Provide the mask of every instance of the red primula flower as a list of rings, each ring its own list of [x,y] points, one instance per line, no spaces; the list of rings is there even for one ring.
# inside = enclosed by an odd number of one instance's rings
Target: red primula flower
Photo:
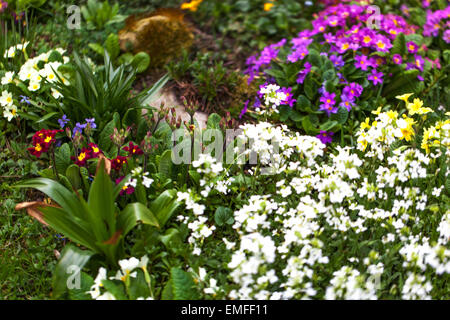
[[[91,152],[91,158],[96,158],[100,155],[98,154],[102,154],[102,152],[98,146],[99,145],[97,145],[93,143],[89,143],[88,146]]]
[[[44,153],[48,151],[55,140],[56,140],[55,137],[57,133],[62,132],[62,130],[51,130],[43,129],[37,132],[36,132],[32,138],[32,142],[33,146],[32,148],[28,148],[28,151],[33,155],[37,157],[40,157],[42,153]]]
[[[43,150],[43,148],[40,143],[36,143],[36,145],[34,147],[30,148],[28,148],[29,153],[39,158],[44,151]]]
[[[133,142],[130,142],[129,145],[124,147],[123,150],[128,152],[129,155],[142,155],[143,153],[143,152],[138,145],[134,145]]]
[[[135,189],[133,186],[129,185],[127,183],[121,188],[120,193],[121,196],[125,195],[129,195],[133,193],[134,193]],[[116,184],[119,184],[124,178],[124,176],[123,176],[116,179]]]
[[[76,157],[71,157],[72,160],[74,160],[76,165],[81,166],[85,166],[87,162],[87,160],[91,159],[92,157],[91,149],[89,148],[82,148],[82,149],[78,156]]]
[[[127,157],[121,156],[117,156],[115,159],[111,160],[111,166],[114,170],[119,171],[120,171],[123,166],[123,165],[127,163]]]

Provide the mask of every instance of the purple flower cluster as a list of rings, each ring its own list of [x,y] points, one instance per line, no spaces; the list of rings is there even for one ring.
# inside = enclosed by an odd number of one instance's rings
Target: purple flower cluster
[[[423,36],[430,36],[437,37],[442,29],[444,34],[448,31],[450,26],[449,22],[450,14],[450,5],[446,9],[433,12],[430,10],[427,11],[427,19],[424,27]],[[447,33],[447,40],[445,40],[446,37],[444,35],[444,40],[448,43],[450,43],[450,41],[447,41],[449,36]]]
[[[259,57],[255,56],[251,56],[247,59],[246,63],[249,67],[244,73],[249,75],[248,83],[250,84],[254,79],[256,75],[260,72],[262,66],[266,66],[270,64],[272,60],[276,58],[279,52],[280,48],[284,46],[286,42],[286,39],[283,39],[277,43],[268,46],[263,49]]]

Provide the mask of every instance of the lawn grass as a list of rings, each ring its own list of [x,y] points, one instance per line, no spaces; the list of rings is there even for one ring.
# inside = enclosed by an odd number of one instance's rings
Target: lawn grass
[[[46,229],[36,221],[23,212],[16,212],[14,209],[16,203],[24,200],[18,193],[14,192],[2,191],[0,198],[0,299],[44,299],[49,297],[51,286],[51,279],[52,271],[56,263],[56,259],[53,250],[57,249],[58,241],[50,230]],[[1,188],[5,189],[5,183]]]
[[[49,299],[51,288],[51,275],[57,261],[53,250],[60,250],[62,243],[56,237],[54,232],[46,228],[23,211],[19,212],[14,210],[16,204],[23,201],[30,201],[30,194],[21,190],[16,190],[11,186],[19,180],[14,177],[19,176],[25,179],[35,174],[37,167],[30,161],[23,159],[19,159],[18,155],[8,149],[0,150],[0,299]]]

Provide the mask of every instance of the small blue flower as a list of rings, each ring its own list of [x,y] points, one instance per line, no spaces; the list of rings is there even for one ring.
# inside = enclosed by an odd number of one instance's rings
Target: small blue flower
[[[85,129],[87,125],[87,123],[83,124],[81,124],[77,122],[75,128],[73,130],[73,136],[75,136],[78,131],[81,135],[82,133],[84,128]]]
[[[60,126],[62,130],[65,126],[70,120],[71,119],[68,119],[66,115],[62,115],[64,116],[62,118],[58,120],[59,126],[60,124]]]
[[[19,96],[22,98],[20,102],[20,103],[24,104],[23,103],[30,105],[31,103],[28,97],[21,95]]]
[[[96,129],[95,118],[91,118],[93,119],[85,119],[86,123],[86,125],[89,125],[91,129]]]

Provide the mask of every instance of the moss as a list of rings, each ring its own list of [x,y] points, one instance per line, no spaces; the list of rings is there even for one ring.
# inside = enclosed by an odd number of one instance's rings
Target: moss
[[[183,49],[189,49],[193,43],[194,37],[189,24],[184,21],[184,14],[180,10],[174,9],[159,9],[152,13],[138,16],[131,16],[127,19],[125,27],[119,33],[119,39],[122,50],[128,51],[129,50],[135,53],[142,51],[147,52],[151,58],[151,66],[156,67],[160,67],[172,59],[180,55]]]

